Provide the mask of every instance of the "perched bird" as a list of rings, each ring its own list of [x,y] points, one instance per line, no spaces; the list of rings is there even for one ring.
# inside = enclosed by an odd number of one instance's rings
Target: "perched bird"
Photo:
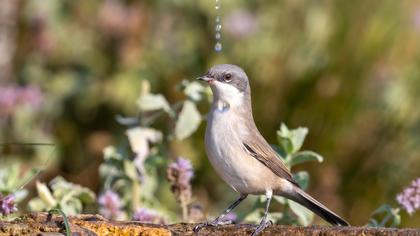
[[[278,155],[261,135],[255,124],[252,113],[250,84],[247,76],[243,69],[235,65],[221,64],[212,67],[207,74],[196,79],[207,82],[211,87],[213,95],[213,103],[208,116],[205,138],[205,146],[208,158],[216,171],[226,183],[239,193],[240,197],[213,221],[197,225],[194,229],[197,233],[202,227],[220,225],[226,223],[223,218],[250,194],[257,195],[266,195],[265,213],[259,225],[252,235],[257,235],[272,222],[267,219],[269,207],[273,194],[288,198],[306,207],[333,225],[349,226],[347,222],[302,190]]]

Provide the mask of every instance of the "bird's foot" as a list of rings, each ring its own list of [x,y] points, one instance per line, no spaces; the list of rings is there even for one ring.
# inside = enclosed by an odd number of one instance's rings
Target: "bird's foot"
[[[252,236],[256,236],[260,233],[266,228],[271,225],[273,225],[273,222],[270,220],[266,221],[268,220],[263,220],[253,233]]]
[[[201,223],[195,226],[193,229],[194,232],[197,232],[202,229],[201,228],[209,226],[213,226],[213,227],[217,226],[222,225],[232,224],[232,221],[230,220],[213,220],[215,221]]]

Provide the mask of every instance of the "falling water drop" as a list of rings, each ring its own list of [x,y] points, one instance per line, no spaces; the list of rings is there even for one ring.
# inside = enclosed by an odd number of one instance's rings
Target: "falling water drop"
[[[216,12],[215,25],[216,23],[215,30],[215,37],[214,35],[216,42],[214,48],[215,51],[217,52],[221,52],[222,50],[221,35],[221,31],[222,27],[221,20],[220,12],[221,0],[215,0],[215,6]]]
[[[216,42],[215,47],[214,45],[214,50],[217,52],[221,52],[222,50],[222,46],[221,42]]]
[[[220,9],[220,0],[215,0],[215,9],[218,10]]]

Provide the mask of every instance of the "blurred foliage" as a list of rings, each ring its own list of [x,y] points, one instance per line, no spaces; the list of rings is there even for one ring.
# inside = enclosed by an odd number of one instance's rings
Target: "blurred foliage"
[[[323,161],[323,157],[316,153],[311,151],[300,151],[306,136],[308,133],[308,129],[301,127],[291,130],[282,122],[280,129],[277,131],[278,145],[272,145],[273,147],[278,153],[288,168],[290,169],[296,165],[302,163],[314,161],[321,162]],[[314,213],[299,204],[280,196],[273,196],[274,200],[281,204],[283,209],[279,212],[270,214],[271,220],[277,224],[293,224],[306,226],[312,223],[314,217]],[[266,200],[265,196],[259,197],[254,205],[253,209],[243,220],[258,223],[264,214],[264,208],[263,206]],[[309,183],[309,174],[305,171],[300,171],[293,173],[293,177],[302,189],[307,190]]]
[[[191,131],[180,128],[174,138],[162,140],[169,148],[161,155],[171,158],[181,155],[190,157],[197,171],[193,182],[194,194],[215,215],[236,196],[214,173],[204,155],[203,145],[204,125],[200,125],[198,116],[181,116],[179,111],[194,112],[191,101],[199,105],[197,109],[203,113],[207,110],[207,102],[196,100],[197,90],[192,85],[190,96],[172,88],[185,79],[189,80],[201,75],[212,65],[219,63],[235,63],[244,68],[251,79],[255,120],[265,137],[272,143],[276,141],[275,131],[282,121],[292,127],[304,126],[311,130],[303,149],[315,150],[326,158],[322,166],[308,164],[304,166],[311,175],[311,186],[308,191],[355,225],[365,224],[373,210],[383,202],[392,202],[405,183],[418,176],[420,165],[420,116],[418,92],[420,88],[420,4],[415,0],[399,1],[343,1],[314,0],[278,1],[221,1],[223,52],[214,53],[214,2],[186,0],[152,1],[114,0],[95,1],[69,0],[62,1],[44,0],[41,5],[37,0],[4,1],[15,6],[16,13],[0,17],[10,23],[0,22],[0,30],[11,53],[0,53],[0,67],[9,62],[12,73],[0,74],[0,87],[38,87],[42,92],[42,103],[34,108],[29,101],[12,102],[0,96],[0,143],[44,142],[57,144],[58,150],[41,179],[47,181],[58,174],[97,191],[101,189],[98,167],[102,161],[102,150],[109,145],[121,145],[121,149],[127,150],[125,128],[117,123],[116,118],[136,127],[138,111],[134,103],[140,95],[150,94],[150,89],[164,95],[167,104],[184,100],[172,111],[168,109],[169,120],[162,115],[151,124],[148,116],[140,119],[140,125],[149,126],[163,131],[165,137],[175,127],[192,122]],[[48,148],[1,146],[0,157],[6,160],[20,160],[24,168],[41,165],[50,156]],[[418,226],[419,215],[401,214],[402,226]],[[168,190],[159,194],[162,200],[177,208]],[[5,112],[4,104],[12,104],[11,109]],[[3,27],[14,27],[14,31],[4,31]],[[126,153],[134,158],[139,153]],[[306,160],[305,153],[301,153],[301,160]],[[238,209],[244,212],[249,205]],[[163,99],[153,97],[158,103]],[[151,87],[142,82],[148,80]],[[277,210],[274,203],[272,212]]]
[[[196,221],[188,214],[192,208],[190,179],[193,175],[192,170],[186,170],[185,164],[179,168],[172,168],[171,176],[162,175],[168,166],[170,160],[167,155],[170,150],[168,144],[173,139],[182,140],[189,137],[196,131],[202,120],[201,115],[195,104],[206,98],[207,90],[197,82],[183,81],[179,88],[185,95],[186,99],[170,104],[162,94],[154,94],[149,91],[149,85],[147,81],[143,81],[143,90],[137,102],[139,112],[137,117],[120,117],[118,122],[129,127],[126,132],[131,150],[121,148],[117,150],[114,146],[105,147],[104,152],[104,161],[99,168],[99,173],[103,182],[103,193],[111,192],[120,198],[122,203],[117,200],[112,205],[119,210],[122,208],[121,214],[117,214],[119,219],[131,219],[143,214],[145,209],[152,209],[156,210],[167,219],[175,220]],[[170,212],[172,201],[169,205],[159,194],[170,189],[167,179],[172,179],[172,190],[175,190],[175,186],[188,188],[186,198],[179,201],[183,212],[182,218]],[[181,183],[176,183],[182,169],[192,173]],[[155,123],[164,118],[170,118],[159,127],[172,127],[156,129],[152,128]],[[149,216],[151,222],[155,222],[154,218]],[[176,191],[186,193],[181,188]],[[133,156],[127,151],[132,151],[135,155]],[[177,192],[176,196],[185,196]],[[101,209],[110,208],[105,205]]]
[[[394,208],[388,204],[384,204],[377,209],[372,213],[372,217],[369,222],[368,226],[375,227],[398,227],[401,223],[400,209],[398,208]]]
[[[24,187],[41,171],[36,168],[28,169],[24,174],[21,170],[21,165],[17,163],[6,163],[0,161],[1,164],[0,171],[0,220],[9,219],[14,219],[17,215],[12,213],[18,209],[12,206],[18,203],[21,203],[26,198],[28,194],[28,190]],[[12,204],[8,206],[2,202],[7,198],[7,196],[12,198],[11,202]],[[7,214],[1,214],[5,210],[4,208],[10,209],[13,208],[14,210]]]
[[[92,191],[87,188],[83,187],[79,185],[68,182],[62,177],[58,176],[53,179],[49,184],[49,188],[45,183],[36,182],[36,186],[38,197],[34,198],[29,201],[28,206],[30,211],[49,211],[55,209],[59,209],[66,214],[74,215],[77,214],[82,213],[84,208],[87,204],[91,204],[95,202],[95,195]]]

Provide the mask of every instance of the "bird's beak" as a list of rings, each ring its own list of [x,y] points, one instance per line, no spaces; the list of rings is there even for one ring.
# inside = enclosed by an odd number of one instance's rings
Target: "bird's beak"
[[[214,78],[207,76],[202,76],[195,79],[209,83],[211,83],[214,79]]]

